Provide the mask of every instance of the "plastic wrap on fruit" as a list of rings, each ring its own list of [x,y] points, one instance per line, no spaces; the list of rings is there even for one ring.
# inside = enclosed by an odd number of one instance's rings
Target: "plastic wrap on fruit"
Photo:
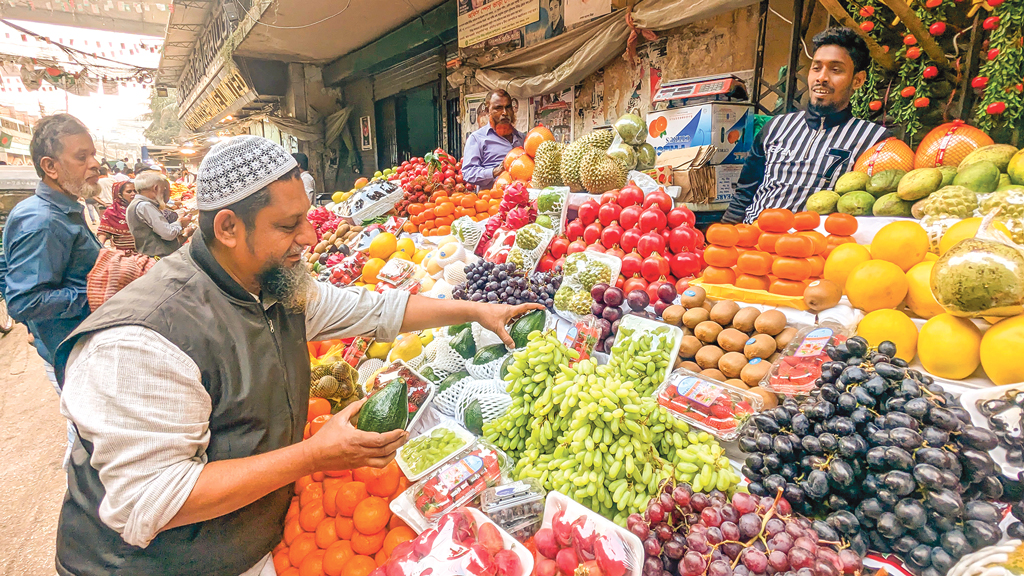
[[[531,205],[520,205],[510,210],[506,216],[505,221],[505,225],[512,230],[517,230],[535,221],[537,214],[537,208]]]
[[[414,498],[417,509],[428,521],[471,500],[498,481],[502,474],[502,467],[505,463],[505,455],[495,448],[485,447],[478,443],[469,451],[447,466],[441,469],[427,480],[419,482],[414,488]]]
[[[572,523],[572,540],[577,557],[581,562],[595,559],[594,545],[598,535],[596,527],[593,521],[588,516],[581,516]]]
[[[976,236],[960,241],[939,258],[932,269],[930,280],[931,291],[940,305],[948,312],[956,316],[967,317],[993,316],[998,317],[1013,316],[1024,312],[1024,249],[990,225],[999,211],[993,210],[983,221]]]
[[[562,547],[569,546],[572,542],[572,524],[564,519],[565,511],[559,509],[552,518],[552,529],[556,538],[557,544]]]
[[[602,571],[605,576],[624,576],[627,568],[628,558],[626,551],[621,540],[617,537],[613,535],[602,535],[597,537],[594,543],[594,550],[597,562]]]

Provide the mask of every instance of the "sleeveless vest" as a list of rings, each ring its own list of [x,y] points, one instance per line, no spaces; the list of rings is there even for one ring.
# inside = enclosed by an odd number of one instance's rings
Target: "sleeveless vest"
[[[149,224],[138,215],[137,211],[141,203],[152,202],[147,198],[137,195],[126,209],[126,220],[135,242],[135,248],[137,252],[152,257],[163,258],[177,251],[181,246],[177,239],[165,240],[158,235]]]
[[[63,385],[67,360],[75,343],[85,335],[116,326],[139,325],[156,331],[189,356],[201,370],[202,383],[213,401],[209,425],[211,436],[206,453],[209,462],[246,457],[275,450],[301,441],[307,412],[310,372],[303,315],[290,313],[278,302],[266,310],[222,269],[197,233],[189,247],[161,260],[148,274],[130,284],[98,309],[58,348],[55,366],[59,383]],[[288,485],[232,513],[207,521],[160,532],[146,549],[130,545],[99,519],[98,509],[105,492],[96,469],[90,465],[92,444],[77,438],[68,470],[68,487],[59,520],[56,548],[56,568],[60,575],[161,574],[237,576],[255,564],[281,540],[284,520],[293,493]]]

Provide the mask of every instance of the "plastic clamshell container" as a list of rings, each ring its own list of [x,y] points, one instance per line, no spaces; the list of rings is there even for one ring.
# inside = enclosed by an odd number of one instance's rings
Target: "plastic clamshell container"
[[[410,482],[414,482],[429,474],[447,462],[454,456],[463,450],[475,440],[475,436],[451,420],[446,421],[434,426],[420,435],[410,440],[410,443],[418,438],[427,437],[436,430],[442,429],[452,431],[462,443],[454,448],[449,454],[445,455],[434,464],[417,474],[412,473],[411,465],[405,460],[405,452],[409,446],[409,442],[398,449],[395,458],[400,468]]]
[[[796,396],[805,395],[816,388],[815,383],[821,373],[820,367],[823,363],[831,360],[824,350],[826,345],[843,343],[847,338],[847,333],[840,325],[829,323],[800,329],[783,351],[759,384],[763,388],[780,395]]]
[[[492,523],[497,527],[502,538],[504,548],[512,551],[519,557],[523,570],[522,574],[527,575],[533,573],[534,563],[534,558],[532,553],[521,543],[505,530],[500,525],[489,518],[481,511],[470,506],[468,509],[476,522],[478,527],[485,523]]]
[[[631,532],[558,491],[550,491],[547,496],[542,527],[547,528],[552,527],[554,515],[560,511],[564,511],[563,518],[571,522],[582,516],[586,516],[593,522],[600,534],[605,535],[616,535],[622,542],[626,551],[627,573],[631,576],[642,576],[644,559],[645,559],[643,545],[639,538]]]
[[[683,368],[679,368],[671,373],[667,381],[657,389],[656,398],[659,405],[665,408],[676,417],[700,429],[708,432],[720,440],[731,441],[739,437],[741,425],[749,416],[763,408],[763,401],[760,396],[724,383],[706,377]]]
[[[481,510],[490,517],[492,521],[511,533],[517,538],[524,540],[533,535],[540,527],[543,517],[546,492],[537,480],[527,477],[522,480],[489,488],[481,495]]]
[[[477,440],[409,488],[389,504],[390,509],[415,530],[420,531],[435,525],[444,514],[460,506],[467,505],[487,489],[505,482],[512,463],[502,450],[481,439]]]
[[[985,402],[989,400],[1004,398],[1005,393],[1024,390],[1024,383],[1016,383],[1007,385],[967,391],[960,395],[961,406],[970,414],[974,426],[991,429],[988,419],[982,415],[978,408],[978,402]],[[1019,472],[1024,471],[1022,467],[1009,464],[1006,459],[1007,451],[1001,443],[1000,445],[988,452],[1001,468],[1004,475],[1015,477]],[[1016,423],[1020,421],[1022,410],[1016,406],[1012,406],[996,417],[1008,423],[1008,430],[1016,429]]]
[[[648,319],[632,314],[625,314],[620,320],[619,328],[613,347],[619,344],[622,338],[633,338],[646,332],[652,332],[656,330],[662,331],[667,337],[672,339],[669,345],[669,364],[665,371],[665,377],[654,386],[658,386],[669,380],[671,373],[671,367],[675,363],[681,344],[683,333],[681,328],[662,322]],[[622,328],[634,330],[630,336],[625,336]],[[609,356],[610,361],[615,358],[615,353],[611,352]]]
[[[413,416],[410,419],[405,429],[412,430],[423,414],[427,405],[432,401],[436,391],[436,384],[424,377],[402,360],[398,359],[393,362],[374,376],[374,381],[367,384],[367,389],[373,390],[377,383],[386,384],[399,377],[403,369],[409,371],[408,380],[409,395],[412,395],[414,387],[426,389],[426,395]]]

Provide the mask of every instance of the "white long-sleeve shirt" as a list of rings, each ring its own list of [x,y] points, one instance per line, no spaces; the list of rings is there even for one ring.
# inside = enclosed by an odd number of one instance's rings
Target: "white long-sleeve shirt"
[[[140,326],[121,326],[100,331],[82,338],[70,353],[61,400],[61,413],[75,424],[82,439],[94,445],[90,463],[97,471],[106,492],[98,510],[101,520],[130,544],[145,548],[177,513],[187,499],[207,461],[206,449],[210,441],[209,421],[213,401],[202,384],[199,368],[187,355],[158,333]],[[401,290],[379,294],[360,289],[341,289],[319,283],[317,296],[308,304],[305,324],[309,341],[365,335],[389,342],[399,334],[409,294]],[[264,562],[260,562],[245,574],[259,574]],[[245,358],[224,358],[228,362],[245,362]]]

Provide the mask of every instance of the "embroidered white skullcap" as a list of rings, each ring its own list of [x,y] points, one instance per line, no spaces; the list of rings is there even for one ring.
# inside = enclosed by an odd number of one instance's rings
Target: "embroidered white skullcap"
[[[198,172],[196,184],[197,207],[201,211],[217,210],[228,206],[245,198],[269,185],[297,166],[296,160],[279,145],[265,138],[251,135],[234,136],[214,146],[204,158]]]

